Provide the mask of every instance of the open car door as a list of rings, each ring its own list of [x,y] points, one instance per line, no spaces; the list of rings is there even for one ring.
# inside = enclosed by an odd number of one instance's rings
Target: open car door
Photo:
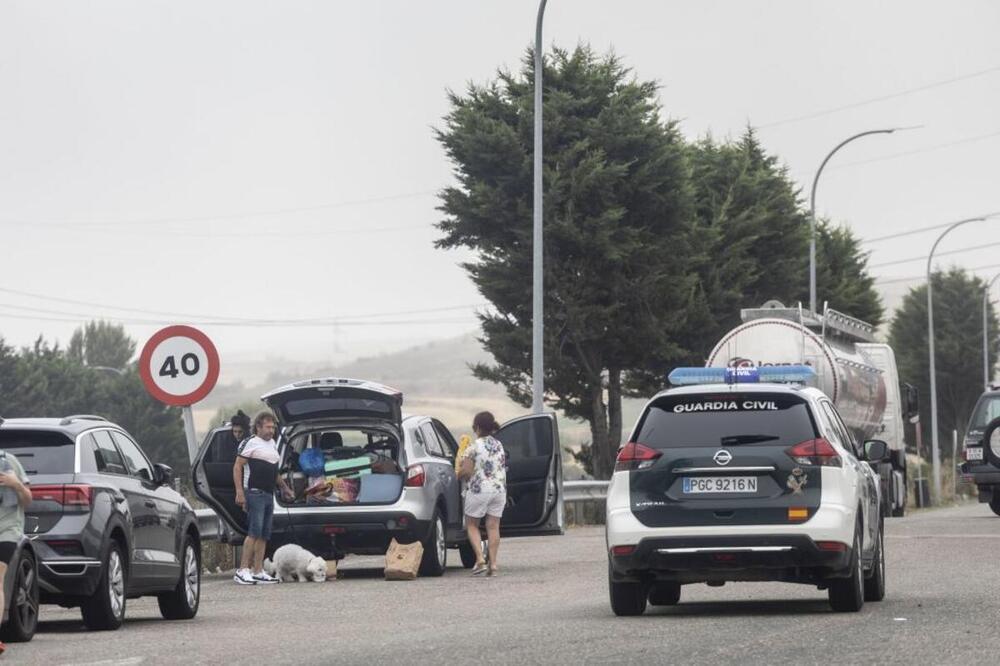
[[[231,529],[242,535],[246,535],[247,525],[247,515],[235,502],[235,487],[233,481],[233,470],[239,444],[228,427],[211,430],[202,444],[192,467],[193,484],[195,493],[219,515]]]
[[[494,436],[503,444],[508,456],[507,487],[508,503],[501,520],[501,535],[506,536],[521,536],[563,534],[564,528],[564,515],[561,454],[556,417],[552,412],[521,417],[505,423]]]

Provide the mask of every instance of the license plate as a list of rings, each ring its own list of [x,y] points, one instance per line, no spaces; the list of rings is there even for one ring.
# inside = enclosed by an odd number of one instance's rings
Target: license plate
[[[971,447],[966,449],[965,456],[967,461],[979,461],[983,460],[983,456],[984,452],[982,447]]]
[[[757,493],[757,477],[683,477],[683,494],[709,493]]]

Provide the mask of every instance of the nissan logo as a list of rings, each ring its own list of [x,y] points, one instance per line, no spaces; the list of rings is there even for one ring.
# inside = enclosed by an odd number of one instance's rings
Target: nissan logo
[[[732,454],[726,450],[719,450],[713,457],[714,461],[719,465],[727,465],[732,459]]]

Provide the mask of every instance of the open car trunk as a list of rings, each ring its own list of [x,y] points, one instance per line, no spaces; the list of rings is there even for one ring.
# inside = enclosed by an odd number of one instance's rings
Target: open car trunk
[[[288,506],[328,507],[391,504],[396,502],[402,493],[405,478],[404,467],[400,460],[400,442],[397,430],[382,424],[373,424],[328,422],[305,424],[291,428],[283,434],[284,440],[281,472],[294,494],[293,502],[282,501]]]

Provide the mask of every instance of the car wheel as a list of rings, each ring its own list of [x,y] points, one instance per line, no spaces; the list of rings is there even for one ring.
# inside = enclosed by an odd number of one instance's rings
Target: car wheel
[[[424,550],[419,571],[420,575],[427,576],[441,576],[444,572],[446,567],[447,551],[446,536],[443,521],[439,511],[435,511],[432,521],[431,531],[424,543]]]
[[[861,547],[862,542],[860,526],[857,526],[855,532],[851,555],[850,572],[848,578],[838,578],[830,581],[829,592],[829,602],[834,611],[841,612],[858,612],[864,605],[864,582]]]
[[[872,571],[864,583],[864,601],[876,602],[884,600],[886,587],[885,578],[884,530],[881,525],[877,536],[876,549],[873,561]]]
[[[103,561],[102,572],[97,588],[92,596],[85,599],[81,605],[81,610],[84,624],[91,630],[116,630],[122,625],[126,608],[127,569],[120,544],[113,540],[108,544]]]
[[[12,597],[9,601],[9,608],[7,620],[0,635],[5,642],[27,642],[32,639],[37,628],[39,612],[39,592],[36,562],[33,556],[27,550],[22,552],[17,562]]]
[[[658,582],[652,584],[649,592],[648,599],[649,604],[653,606],[668,606],[675,605],[679,602],[681,594],[681,584],[673,582]]]
[[[993,497],[989,503],[990,508],[996,515],[1000,516],[1000,491],[994,490]]]
[[[643,614],[646,608],[648,593],[648,584],[640,582],[617,582],[612,579],[611,566],[609,561],[609,593],[611,607],[616,616],[637,616]]]
[[[194,618],[197,613],[200,600],[200,588],[201,576],[200,553],[195,541],[188,535],[184,542],[180,580],[172,591],[158,595],[158,603],[163,618],[171,620],[181,620]]]
[[[476,564],[476,556],[472,546],[468,543],[461,543],[458,547],[461,562],[464,568],[470,569]]]

